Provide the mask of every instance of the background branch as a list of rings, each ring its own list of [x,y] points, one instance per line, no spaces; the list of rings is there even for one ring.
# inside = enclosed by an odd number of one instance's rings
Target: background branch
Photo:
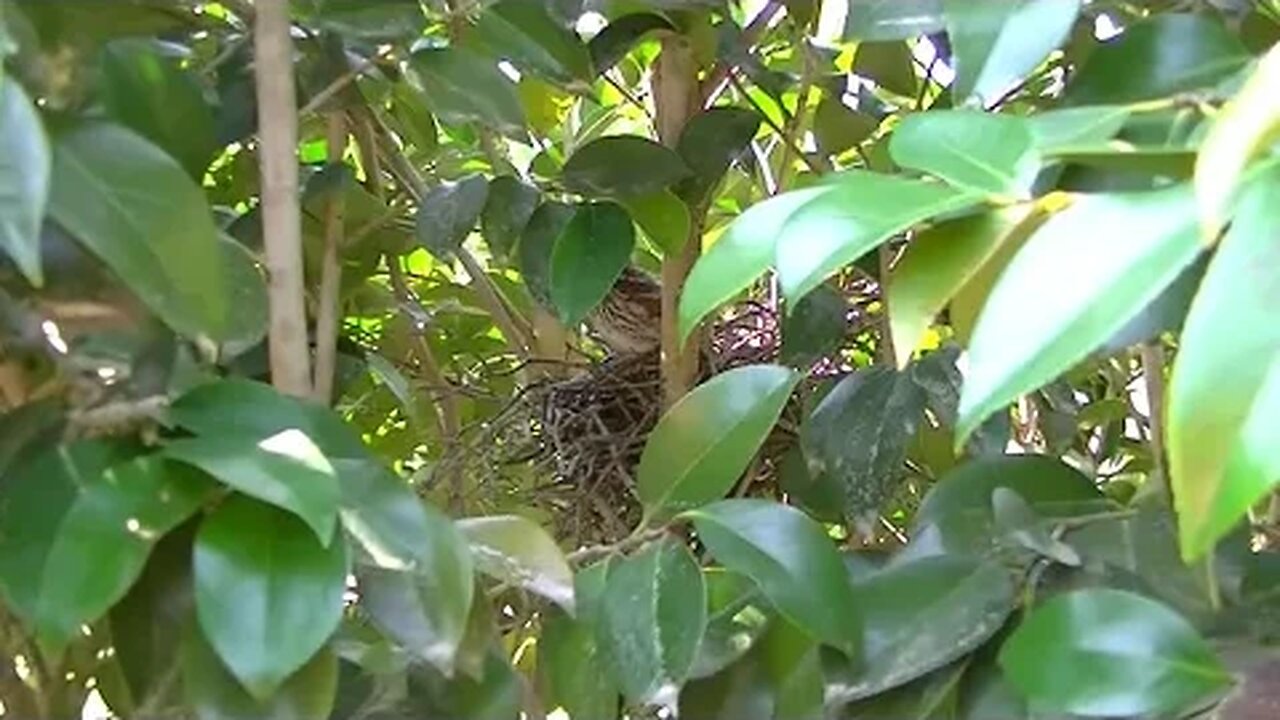
[[[326,405],[331,402],[336,365],[337,342],[341,317],[340,292],[342,269],[340,255],[345,224],[343,192],[339,191],[331,194],[326,208],[321,276],[317,302],[315,373],[312,397]],[[336,111],[328,115],[327,140],[328,161],[330,165],[340,165],[343,161],[348,138],[347,123],[344,113]]]

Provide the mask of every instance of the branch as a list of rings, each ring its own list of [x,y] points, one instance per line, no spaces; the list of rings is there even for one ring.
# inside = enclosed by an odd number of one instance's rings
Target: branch
[[[733,74],[733,65],[726,59],[716,65],[702,82],[699,91],[700,107],[708,107],[723,90]],[[749,52],[759,35],[767,29],[775,17],[784,7],[782,0],[770,0],[742,31],[741,38],[743,44]]]
[[[343,243],[344,221],[344,194],[340,191],[330,196],[326,210],[320,285],[317,302],[315,373],[313,391],[314,399],[325,405],[331,404],[335,376],[337,347],[340,319],[340,292],[342,269],[339,252]],[[346,118],[340,110],[328,114],[327,151],[330,165],[342,164],[348,139]]]
[[[284,0],[262,0],[255,5],[256,19],[254,27],[255,69],[259,119],[262,186],[261,197],[270,318],[269,349],[272,382],[281,392],[301,397],[311,395],[311,381],[305,306],[300,212],[298,198],[297,119],[288,3]]]
[[[1164,431],[1165,427],[1164,417],[1166,402],[1165,398],[1164,351],[1159,339],[1141,344],[1139,350],[1148,402],[1149,413],[1148,418],[1149,432],[1155,472],[1158,476],[1159,487],[1165,494],[1166,499],[1170,497],[1168,470],[1165,453]]]
[[[365,58],[356,65],[334,80],[330,84],[314,95],[310,99],[299,111],[299,116],[305,116],[317,110],[326,102],[353,82],[363,73],[377,64],[377,62],[391,53],[393,49],[389,46],[380,49],[375,54]]]

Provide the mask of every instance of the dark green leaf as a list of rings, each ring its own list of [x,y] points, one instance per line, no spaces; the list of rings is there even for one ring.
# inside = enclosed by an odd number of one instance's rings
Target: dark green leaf
[[[536,209],[521,234],[518,249],[518,263],[525,283],[533,297],[545,306],[551,307],[551,261],[556,242],[576,215],[576,206],[555,202],[545,202]]]
[[[1002,487],[996,487],[992,495],[993,518],[995,525],[1005,536],[1023,547],[1044,557],[1068,566],[1079,566],[1081,562],[1079,555],[1073,548],[1053,536],[1051,522],[1040,517],[1022,497],[1012,490]]]
[[[403,79],[396,83],[392,91],[392,102],[390,113],[397,134],[419,153],[426,154],[434,153],[439,143],[439,135],[435,120],[424,97],[424,93],[407,80]]]
[[[612,21],[589,42],[588,46],[592,62],[597,72],[603,73],[609,70],[623,58],[639,40],[649,33],[656,30],[675,30],[674,26],[660,15],[645,12],[625,15]]]
[[[1091,716],[1167,715],[1176,711],[1229,683],[1230,677],[1206,643],[1185,620],[1161,604],[1134,594],[1108,589],[1092,589],[1056,596],[1034,610],[1003,646],[999,660],[1007,678],[1030,700],[1033,708]]]
[[[854,74],[873,81],[878,85],[900,95],[914,97],[919,80],[915,73],[915,65],[909,46],[904,42],[861,42],[857,46],[852,68]]]
[[[369,3],[364,0],[322,0],[314,19],[318,26],[345,36],[367,40],[391,40],[409,37],[418,34],[425,21],[420,3],[415,0],[380,0],[376,3]]]
[[[618,717],[619,693],[615,682],[606,671],[597,642],[593,622],[600,595],[604,592],[608,562],[590,566],[579,571],[575,580],[575,593],[578,600],[578,616],[576,620],[559,611],[551,611],[538,642],[538,673],[543,685],[547,704],[552,707],[561,706],[573,717],[610,719]]]
[[[749,651],[770,625],[774,617],[767,607],[761,607],[762,599],[753,581],[743,575],[720,568],[708,568],[702,572],[706,586],[707,616],[706,628],[697,649],[697,653],[689,672],[689,678],[701,678],[715,675],[731,665]]]
[[[588,143],[572,154],[565,163],[562,173],[562,180],[566,188],[575,192],[605,196],[643,195],[664,189],[689,175],[691,171],[676,152],[647,138],[630,135],[619,135],[601,138]]]
[[[223,234],[219,243],[224,279],[228,295],[222,340],[224,352],[228,357],[238,355],[260,343],[266,335],[269,318],[268,300],[265,275],[249,251],[242,244]]]
[[[480,219],[481,229],[484,237],[494,255],[504,260],[512,257],[521,236],[538,206],[541,196],[537,189],[511,176],[504,175],[494,179],[489,183],[488,196]]]
[[[475,25],[470,27],[465,37],[465,42],[476,46],[492,56],[508,59],[523,71],[532,71],[554,81],[585,86],[592,76],[591,60],[586,46],[573,31],[558,23],[551,15],[545,4],[523,0],[503,0],[483,10]]]
[[[881,40],[903,40],[929,34],[943,29],[944,19],[941,0],[849,0],[844,31],[846,40],[876,41]]]
[[[506,659],[506,653],[495,648],[484,654],[481,671],[476,678],[467,676],[448,678],[428,667],[413,668],[408,679],[407,697],[402,704],[409,717],[432,718],[448,718],[452,720],[513,720],[520,715],[523,684],[521,678]]]
[[[732,107],[717,107],[700,112],[689,119],[682,130],[676,150],[694,175],[678,185],[678,193],[685,201],[695,204],[703,202],[727,171],[735,159],[746,150],[757,133],[761,120],[759,115],[751,111]]]
[[[415,233],[418,241],[439,259],[450,259],[474,228],[485,207],[489,192],[488,182],[481,175],[472,175],[456,183],[447,183],[433,189],[423,197],[416,218]]]
[[[635,222],[664,255],[673,256],[681,250],[689,240],[691,221],[689,208],[675,193],[664,189],[647,195],[629,196],[620,200]]]
[[[0,81],[0,156],[0,248],[6,252],[29,282],[37,286],[44,284],[40,253],[40,231],[49,192],[51,165],[49,142],[33,105],[16,81],[4,76]]]
[[[1008,2],[991,2],[967,0],[943,0],[948,36],[954,54],[955,82],[951,89],[957,100],[963,101],[975,96],[982,105],[990,104],[1047,58],[1067,38],[1080,10],[1081,0],[1016,0]]]
[[[556,241],[550,257],[550,298],[563,324],[570,327],[576,326],[604,299],[627,264],[635,244],[635,230],[630,216],[625,209],[615,203],[606,201],[579,206],[573,218],[564,228]]]
[[[195,547],[194,566],[196,606],[200,629],[229,670],[255,699],[263,701],[272,696],[289,678],[315,656],[340,623],[349,562],[347,544],[341,537],[325,549],[298,518],[270,506],[240,495],[231,497],[202,524]]]
[[[909,115],[899,124],[891,137],[890,152],[893,159],[900,166],[931,173],[958,187],[993,194],[1026,197],[1039,169],[1039,159],[1034,147],[1034,138],[1029,121],[1015,116],[990,114],[974,111],[936,111]]]
[[[792,622],[816,639],[831,645],[855,657],[862,642],[862,627],[839,553],[820,526],[796,509],[763,500],[735,499],[721,501],[689,512],[700,539],[719,562],[728,568],[752,578],[775,607]]]
[[[783,456],[778,467],[778,481],[780,489],[787,493],[789,501],[816,519],[826,522],[840,522],[844,521],[845,496],[843,486],[836,480],[824,474],[814,475],[811,471],[800,446],[796,444]]]
[[[637,469],[637,493],[650,516],[663,517],[719,499],[731,490],[768,435],[801,376],[795,370],[773,365],[753,365],[731,370],[716,376],[683,397],[663,416],[649,436]]]
[[[827,155],[837,155],[858,145],[869,138],[875,133],[880,124],[876,118],[864,112],[853,110],[837,98],[827,96],[819,104],[815,112],[813,122],[813,132],[818,145]]]
[[[848,318],[849,305],[842,294],[829,286],[823,284],[800,300],[796,307],[784,317],[782,331],[783,341],[779,356],[782,361],[795,367],[802,368],[835,351],[842,343],[849,325]]]
[[[418,75],[437,115],[448,122],[462,124],[474,121],[484,123],[511,137],[521,138],[526,135],[524,114],[517,95],[514,83],[502,73],[495,62],[465,48],[424,49],[413,55],[409,65]]]
[[[175,161],[158,148],[129,131],[106,122],[84,125],[59,137],[55,143],[49,215],[99,258],[162,320],[181,335],[222,338],[227,310],[218,233],[202,192]]]
[[[574,583],[573,574],[561,550],[543,528],[528,519],[513,515],[470,518],[458,521],[457,526],[469,543],[476,566],[481,571],[501,581],[525,588],[554,602],[572,615],[575,608]]]

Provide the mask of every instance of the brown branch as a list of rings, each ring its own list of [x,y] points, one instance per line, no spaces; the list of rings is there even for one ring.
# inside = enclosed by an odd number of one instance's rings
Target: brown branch
[[[1159,486],[1166,498],[1170,498],[1168,468],[1166,460],[1164,431],[1165,427],[1164,416],[1166,404],[1165,398],[1164,351],[1159,339],[1141,344],[1139,350],[1148,402],[1148,425],[1155,472],[1158,477]]]
[[[879,335],[880,360],[883,364],[893,367],[897,367],[897,357],[891,330],[891,323],[887,298],[887,291],[893,259],[893,254],[890,244],[887,240],[878,249],[879,275],[879,289],[881,313]]]
[[[384,47],[375,54],[363,59],[314,95],[310,99],[299,111],[299,116],[305,116],[318,110],[323,104],[353,83],[363,73],[376,65],[380,60],[389,55],[392,49],[388,47]]]
[[[296,152],[298,137],[294,74],[288,3],[284,0],[263,0],[255,5],[254,41],[262,184],[261,199],[269,304],[269,352],[272,381],[280,392],[302,397],[310,395],[311,379],[304,297],[303,259],[298,188],[299,165]]]
[[[345,212],[343,192],[337,191],[330,196],[326,210],[320,285],[317,301],[317,315],[315,337],[316,350],[313,398],[326,406],[332,401],[340,320],[340,292],[342,269],[339,253],[343,243]],[[342,111],[334,111],[328,116],[327,141],[328,162],[332,165],[342,164],[348,139],[347,121]]]

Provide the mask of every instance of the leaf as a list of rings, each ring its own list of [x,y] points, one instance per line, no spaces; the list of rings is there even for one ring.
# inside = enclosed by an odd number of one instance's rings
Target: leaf
[[[292,675],[267,699],[260,701],[249,695],[228,670],[195,624],[191,623],[183,636],[181,655],[182,684],[188,701],[199,720],[245,720],[293,718],[297,720],[328,717],[338,689],[338,660],[336,654],[323,649]]]
[[[719,674],[687,684],[680,697],[681,716],[699,720],[733,720],[739,718],[777,718],[814,720],[823,717],[823,678],[818,646],[801,630],[783,618],[774,618],[744,658]]]
[[[881,124],[877,119],[868,113],[851,109],[836,97],[826,97],[819,104],[814,114],[812,131],[818,145],[825,154],[832,155],[839,154],[857,146],[872,136]]]
[[[515,251],[520,237],[538,207],[541,196],[537,189],[511,176],[505,175],[494,178],[489,184],[488,195],[480,220],[482,234],[495,256],[504,260],[510,258]]]
[[[50,545],[40,580],[36,624],[42,646],[58,656],[68,643],[79,636],[81,627],[95,622],[123,597],[142,571],[153,546],[164,535],[196,513],[210,496],[213,485],[201,474],[154,457],[143,457],[110,467],[83,487],[67,510]]]
[[[1069,208],[1049,219],[1013,258],[993,288],[974,329],[957,428],[957,442],[962,442],[985,418],[1020,395],[1038,387],[1069,368],[1122,327],[1162,291],[1200,251],[1190,187],[1183,185],[1153,192],[1083,196]],[[1034,311],[1025,299],[1035,297]],[[1107,258],[1101,266],[1096,258]]]
[[[571,717],[594,718],[616,718],[619,710],[619,693],[616,683],[606,671],[597,642],[594,622],[595,610],[603,593],[609,566],[607,561],[580,570],[575,580],[575,593],[578,600],[578,616],[576,620],[561,612],[553,610],[549,614],[538,642],[538,674],[544,689],[544,698],[549,707],[564,707]]]
[[[683,127],[677,145],[677,152],[692,172],[692,176],[681,182],[677,188],[677,194],[687,202],[694,205],[704,202],[735,160],[746,151],[759,129],[761,118],[757,113],[745,109],[729,107],[714,107],[693,115]]]
[[[468,585],[462,598],[458,596],[462,589],[456,586],[456,578],[450,577],[441,582],[424,571],[393,570],[370,565],[357,565],[356,574],[362,607],[376,626],[406,652],[450,674],[454,672],[455,661],[466,630],[472,587]]]
[[[522,138],[527,134],[524,115],[513,82],[500,71],[496,62],[465,48],[452,47],[420,50],[411,57],[410,67],[416,72],[427,95],[431,100],[436,114],[447,122],[461,124],[474,121],[484,123],[513,138]]]
[[[1015,491],[1002,487],[996,487],[992,495],[993,518],[996,526],[1004,535],[1028,550],[1067,566],[1076,567],[1082,563],[1079,554],[1070,546],[1053,536],[1051,522],[1042,518]]]
[[[691,227],[690,209],[675,193],[664,189],[651,194],[624,198],[621,202],[635,222],[658,247],[664,255],[675,255],[688,243]]]
[[[828,688],[828,698],[846,702],[876,695],[930,673],[973,651],[995,634],[1004,624],[1016,604],[1016,590],[1008,571],[996,564],[963,557],[938,556],[902,563],[878,572],[853,588],[866,630],[864,671],[852,677],[841,677]]]
[[[1280,416],[1280,329],[1269,319],[1280,298],[1280,250],[1275,241],[1278,229],[1274,211],[1280,199],[1280,171],[1273,169],[1254,178],[1243,194],[1235,220],[1221,242],[1187,316],[1169,388],[1167,437],[1170,471],[1179,522],[1181,552],[1186,559],[1196,558],[1211,549],[1280,478],[1280,454],[1269,430]]]
[[[676,152],[647,138],[629,135],[616,135],[593,140],[575,151],[564,164],[561,179],[568,190],[588,195],[613,196],[644,195],[664,189],[689,175],[690,170]]]
[[[781,194],[753,205],[731,223],[728,229],[694,265],[681,294],[678,311],[681,343],[685,342],[698,324],[718,307],[746,289],[766,272],[773,261],[777,237],[790,217],[808,202],[831,191],[831,186],[824,185]]]
[[[1034,147],[1034,136],[1027,120],[1009,115],[998,115],[966,110],[914,113],[904,118],[891,137],[889,148],[893,160],[900,166],[932,173],[959,188],[994,194],[1026,198],[1039,168],[1039,160]]]
[[[321,649],[340,622],[349,561],[347,545],[341,537],[326,548],[321,546],[303,523],[291,515],[244,496],[234,495],[205,520],[197,537],[194,554],[194,577],[197,617],[201,630],[225,665],[254,698],[264,702]]]
[[[1260,59],[1243,87],[1217,114],[1197,156],[1194,181],[1202,228],[1206,240],[1213,241],[1227,221],[1230,203],[1242,175],[1249,161],[1266,150],[1280,133],[1280,98],[1274,91],[1280,83],[1280,46],[1276,46]]]
[[[48,198],[52,162],[48,140],[36,110],[18,83],[9,76],[0,79],[0,172],[0,245],[28,281],[36,287],[43,285],[40,246],[40,231]]]
[[[266,336],[269,318],[267,290],[265,277],[252,255],[242,244],[223,234],[219,240],[223,276],[228,295],[222,337],[223,353],[228,357],[238,355],[259,344]]]
[[[579,206],[573,218],[564,228],[556,240],[550,259],[550,298],[563,324],[569,327],[577,326],[607,295],[629,261],[635,241],[635,230],[630,216],[625,209],[613,202],[604,201]]]
[[[1135,594],[1109,589],[1090,589],[1056,596],[1031,612],[1001,649],[999,660],[1006,677],[1030,700],[1033,708],[1091,716],[1167,715],[1230,683],[1230,676],[1191,625],[1163,605]]]
[[[1094,50],[1067,88],[1063,101],[1071,106],[1134,102],[1163,97],[1211,85],[1236,72],[1249,60],[1249,55],[1237,37],[1218,20],[1208,15],[1187,13],[1159,13],[1126,29],[1124,33]]]
[[[649,517],[663,517],[719,499],[729,492],[750,463],[773,427],[801,376],[795,370],[773,365],[748,365],[717,375],[684,396],[663,415],[649,436],[637,467],[637,493]]]
[[[963,101],[975,96],[983,106],[998,100],[1003,93],[1042,63],[1068,36],[1080,10],[1081,0],[1018,0],[1014,2],[986,2],[982,0],[943,0],[948,36],[953,52],[956,79],[951,89],[956,98]]]
[[[163,45],[150,39],[126,38],[110,42],[103,50],[101,96],[105,110],[110,117],[163,149],[179,163],[196,182],[202,181],[205,171],[217,151],[213,110],[206,101],[197,77],[192,69],[182,67],[177,58],[165,55]]]
[[[527,518],[511,515],[466,518],[457,522],[458,528],[469,542],[476,567],[481,571],[501,581],[522,587],[555,603],[572,615],[575,608],[573,574],[562,552],[545,530]]]
[[[521,678],[507,660],[505,650],[491,649],[484,655],[481,670],[477,677],[461,677],[447,678],[425,665],[409,670],[406,697],[401,704],[409,717],[432,718],[448,718],[452,720],[510,720],[519,717],[524,686]]]
[[[172,329],[183,335],[222,338],[227,310],[218,233],[202,192],[176,162],[159,149],[129,131],[107,123],[86,124],[58,137],[55,143],[49,215],[107,265],[144,304]]]
[[[679,690],[691,667],[706,623],[705,588],[697,562],[684,544],[670,538],[652,544],[611,567],[599,609],[598,640],[602,657],[628,698],[637,703],[674,707]]]
[[[165,457],[199,468],[226,485],[295,514],[311,528],[322,545],[328,547],[332,539],[337,512],[339,490],[333,466],[311,439],[300,430],[290,429],[258,441],[234,435],[206,436],[170,441],[161,452]]]
[[[1037,148],[1045,155],[1052,154],[1056,149],[1103,143],[1112,139],[1124,126],[1133,111],[1127,106],[1100,105],[1060,109],[1037,113],[1028,117]]]
[[[489,191],[488,182],[481,175],[472,175],[456,183],[447,183],[434,188],[423,197],[416,217],[415,234],[418,241],[436,257],[443,260],[450,259],[474,228],[485,207]]]
[[[518,262],[524,281],[534,298],[545,305],[550,306],[551,264],[552,256],[557,240],[576,216],[577,210],[575,206],[554,202],[545,202],[534,211],[521,235],[518,251]]]
[[[733,499],[720,501],[685,513],[693,521],[698,536],[714,558],[727,568],[752,578],[764,594],[781,613],[811,636],[856,658],[861,643],[862,629],[860,616],[854,611],[854,596],[847,582],[843,562],[822,527],[794,508],[758,499]]]
[[[373,4],[358,0],[323,0],[313,21],[320,27],[343,36],[367,41],[404,39],[409,40],[418,33],[425,21],[420,3],[413,0],[383,0]]]
[[[523,71],[531,71],[558,82],[584,86],[593,75],[590,55],[585,44],[569,29],[560,24],[552,17],[544,3],[530,3],[523,0],[503,0],[486,8],[464,36],[464,43],[474,45],[490,55],[508,59]]]
[[[922,182],[864,171],[854,170],[831,176],[829,188],[813,196],[786,218],[776,235],[775,260],[782,291],[789,302],[796,302],[838,269],[855,261],[891,237],[926,219],[972,207],[980,202],[980,194],[955,189],[943,184]]]
[[[603,73],[611,69],[631,50],[634,45],[651,32],[659,30],[673,30],[677,29],[668,20],[657,14],[645,12],[624,15],[615,19],[590,40],[588,47],[593,65],[598,73]]]
[[[705,630],[697,649],[697,653],[689,672],[689,679],[708,677],[719,673],[745,655],[765,632],[775,618],[767,607],[759,607],[762,599],[753,581],[743,575],[718,568],[709,568],[703,571],[703,580],[706,586],[707,621]]]
[[[852,71],[855,75],[872,80],[878,85],[894,93],[912,98],[916,93],[919,81],[915,72],[915,65],[909,46],[904,42],[862,42],[857,45],[852,67]],[[834,97],[833,102],[838,102]]]
[[[844,340],[849,324],[848,319],[849,305],[842,294],[828,285],[821,285],[799,301],[794,309],[784,317],[782,325],[782,345],[780,351],[781,362],[801,369],[838,349]]]
[[[941,0],[849,0],[844,30],[844,39],[869,41],[890,40],[905,40],[932,33],[944,29],[944,18]]]
[[[402,79],[393,86],[390,113],[397,134],[411,146],[417,153],[428,154],[435,152],[439,145],[439,134],[434,117],[423,97],[424,93],[406,79]]]

